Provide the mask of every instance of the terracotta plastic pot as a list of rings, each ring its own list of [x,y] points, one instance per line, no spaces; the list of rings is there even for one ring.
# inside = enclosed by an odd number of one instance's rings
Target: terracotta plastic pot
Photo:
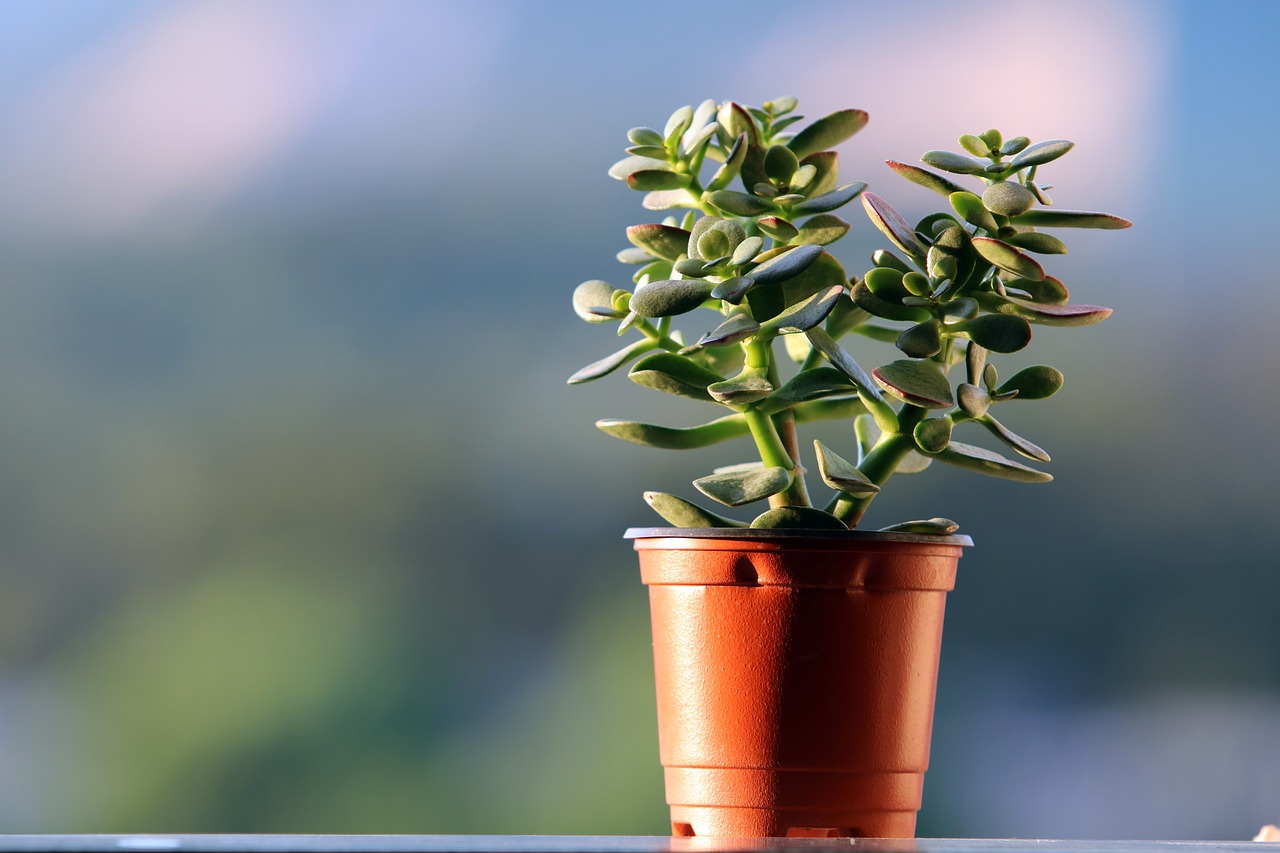
[[[632,528],[626,535],[634,540],[651,605],[660,744],[673,835],[763,837],[792,836],[865,837],[913,837],[928,760],[946,592],[953,589],[957,562],[968,536],[929,537],[900,534]]]

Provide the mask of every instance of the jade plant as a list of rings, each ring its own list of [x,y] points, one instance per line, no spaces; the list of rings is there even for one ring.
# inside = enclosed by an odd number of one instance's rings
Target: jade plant
[[[799,129],[796,99],[787,97],[755,107],[710,101],[676,110],[662,131],[642,126],[629,130],[627,154],[608,174],[644,194],[644,209],[670,212],[663,221],[631,225],[618,261],[635,266],[632,291],[597,279],[581,283],[572,295],[575,312],[589,323],[609,324],[635,341],[573,374],[570,385],[597,379],[630,364],[628,377],[640,386],[714,405],[721,415],[695,427],[670,427],[631,421],[601,420],[596,425],[610,436],[656,448],[689,450],[749,435],[759,458],[711,472],[692,483],[706,497],[732,508],[767,500],[768,508],[749,522],[730,518],[668,493],[646,492],[645,499],[656,512],[676,527],[854,528],[892,474],[920,472],[934,460],[987,475],[1036,484],[1053,478],[1036,467],[962,440],[966,431],[988,434],[1018,456],[1043,464],[1050,456],[995,416],[997,408],[1051,397],[1064,384],[1061,371],[1046,365],[1025,366],[1002,381],[990,355],[1021,352],[1031,342],[1033,326],[1087,326],[1112,313],[1100,306],[1068,304],[1068,291],[1036,258],[1066,253],[1066,245],[1046,228],[1127,228],[1130,222],[1110,214],[1054,209],[1039,172],[1074,147],[1070,141],[1003,137],[997,129],[958,138],[966,154],[933,149],[920,157],[925,167],[888,160],[892,172],[944,197],[941,208],[913,225],[863,182],[839,182],[836,146],[856,134],[869,119],[863,110],[839,110]],[[891,246],[873,252],[869,271],[851,277],[828,249],[854,227],[834,212],[859,197],[870,221]],[[807,459],[796,425],[831,418],[852,423],[851,450],[842,455],[816,440]],[[884,343],[887,362],[867,371],[840,342],[849,335]],[[946,534],[957,524],[937,518],[907,522],[884,529]],[[804,475],[810,463],[834,495],[819,509]],[[672,328],[678,316],[692,335]]]

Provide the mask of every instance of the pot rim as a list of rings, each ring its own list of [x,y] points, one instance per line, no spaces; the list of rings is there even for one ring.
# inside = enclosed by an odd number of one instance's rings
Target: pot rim
[[[931,544],[973,547],[973,540],[965,534],[933,535],[894,532],[850,530],[823,530],[730,528],[630,527],[625,531],[623,539],[685,538],[704,539],[770,540],[806,540],[819,539],[853,541],[877,541],[910,544]]]

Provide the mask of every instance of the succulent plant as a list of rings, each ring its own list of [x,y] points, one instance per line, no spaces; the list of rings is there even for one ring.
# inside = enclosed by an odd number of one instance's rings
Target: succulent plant
[[[600,420],[596,426],[615,438],[658,448],[687,450],[750,435],[759,459],[713,471],[692,484],[710,499],[731,507],[767,500],[770,507],[747,525],[664,492],[646,492],[645,499],[665,520],[678,527],[853,528],[892,474],[921,472],[934,460],[984,474],[1031,483],[1053,479],[1038,468],[952,437],[965,429],[985,432],[1023,458],[1048,463],[1046,451],[1006,427],[992,412],[1003,403],[1049,398],[1063,385],[1063,373],[1046,365],[1027,366],[1001,381],[989,355],[1019,352],[1030,343],[1033,326],[1086,326],[1107,318],[1110,308],[1068,304],[1068,289],[1034,257],[1065,253],[1065,243],[1042,228],[1127,228],[1131,222],[1109,214],[1054,209],[1037,172],[1073,148],[1067,140],[1006,139],[996,130],[958,138],[965,153],[934,150],[919,158],[929,168],[886,160],[896,174],[947,197],[946,207],[912,225],[862,182],[839,183],[836,147],[866,125],[867,113],[849,108],[826,116],[797,131],[796,98],[780,98],[756,107],[710,101],[674,112],[662,131],[642,126],[629,131],[627,154],[608,173],[644,195],[647,210],[675,211],[661,222],[633,225],[617,260],[635,266],[633,291],[597,279],[581,283],[572,295],[575,312],[589,323],[610,324],[638,339],[572,375],[570,385],[598,379],[630,364],[628,377],[638,385],[728,409],[719,417],[694,427],[669,427],[632,421]],[[859,197],[870,220],[893,246],[873,252],[871,270],[851,278],[828,249],[853,227],[833,212]],[[834,496],[819,510],[810,495],[796,424],[825,419],[852,421],[855,451],[847,458],[815,440],[811,460]],[[895,345],[897,357],[867,372],[839,342],[849,334]],[[950,534],[957,526],[947,519],[928,519],[884,529]],[[705,331],[687,339],[671,325],[682,315]]]

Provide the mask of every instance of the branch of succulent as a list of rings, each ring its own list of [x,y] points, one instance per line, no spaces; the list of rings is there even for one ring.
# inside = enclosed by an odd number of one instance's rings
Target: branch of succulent
[[[892,474],[921,472],[934,460],[980,473],[1022,482],[1048,482],[1051,475],[1005,456],[952,438],[956,427],[972,425],[1030,461],[1048,462],[1048,453],[1003,425],[991,412],[1001,403],[1049,398],[1064,384],[1061,371],[1045,365],[1026,366],[1002,382],[988,356],[1022,351],[1031,340],[1032,326],[1087,326],[1105,319],[1112,311],[1095,305],[1069,305],[1067,288],[1033,257],[1065,253],[1066,245],[1040,228],[1127,228],[1132,223],[1110,214],[1055,209],[1036,173],[1073,148],[1066,140],[1004,139],[996,129],[958,139],[967,154],[929,150],[920,160],[936,170],[981,181],[980,194],[931,169],[889,160],[892,171],[947,198],[947,208],[912,225],[862,182],[840,183],[835,148],[866,125],[867,113],[851,109],[829,114],[797,132],[796,98],[778,98],[758,108],[711,101],[677,110],[661,132],[644,126],[627,132],[632,146],[608,174],[643,192],[645,209],[685,212],[630,228],[618,261],[635,266],[633,292],[596,279],[582,283],[573,294],[574,311],[587,322],[614,325],[639,339],[573,374],[570,385],[598,379],[630,363],[629,379],[642,386],[730,410],[700,426],[675,428],[631,421],[601,420],[596,426],[613,437],[657,448],[685,450],[750,435],[759,459],[713,471],[692,484],[706,496],[730,508],[767,500],[769,508],[749,523],[752,528],[853,529]],[[810,499],[796,424],[826,419],[852,420],[857,441],[848,459],[815,440],[813,466],[835,495],[819,510]],[[859,196],[870,221],[894,247],[873,252],[873,268],[852,278],[826,248],[846,235],[852,225],[832,212]],[[748,523],[713,513],[672,494],[648,492],[649,506],[676,527],[747,527]],[[891,343],[904,355],[867,372],[839,342],[848,334]],[[899,524],[885,530],[949,534],[958,526],[945,518]],[[672,328],[673,317],[706,318],[704,334],[688,339]],[[962,364],[961,381],[954,385],[949,373]]]

